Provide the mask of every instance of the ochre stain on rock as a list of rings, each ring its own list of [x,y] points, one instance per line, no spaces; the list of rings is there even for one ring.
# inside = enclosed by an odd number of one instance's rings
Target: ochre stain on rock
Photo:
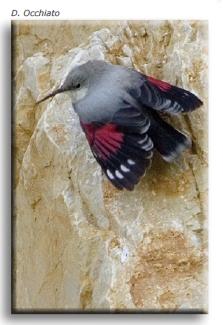
[[[162,193],[166,196],[177,196],[182,195],[186,192],[187,192],[191,185],[191,171],[189,170],[183,172],[175,173],[175,177],[168,172],[167,174],[166,171],[168,167],[168,165],[164,167],[166,168],[161,168],[156,172],[153,174],[152,181],[150,185],[151,191],[154,191],[161,194]],[[163,163],[161,164],[165,164],[165,162]]]
[[[85,310],[90,308],[91,306],[92,297],[93,289],[90,279],[88,278],[89,277],[85,278],[83,282],[83,286],[81,290],[80,297],[80,305],[81,309]]]
[[[132,276],[130,282],[131,287],[130,291],[133,299],[137,307],[152,310],[156,308],[171,310],[178,309],[181,305],[186,304],[190,295],[193,290],[193,283],[199,273],[203,267],[204,263],[204,256],[197,254],[195,247],[191,246],[191,244],[183,233],[170,230],[166,232],[156,233],[150,233],[150,242],[147,246],[143,245],[138,252],[139,260],[135,268]],[[185,290],[183,296],[182,295],[182,290]]]

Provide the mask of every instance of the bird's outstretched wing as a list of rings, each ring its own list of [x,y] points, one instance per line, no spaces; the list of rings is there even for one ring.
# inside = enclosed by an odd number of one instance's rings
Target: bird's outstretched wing
[[[146,106],[154,109],[158,111],[168,112],[173,114],[190,112],[201,106],[203,103],[198,97],[187,90],[174,86],[168,83],[154,78],[149,76],[143,76],[144,80],[139,89],[131,89],[130,91],[132,96],[138,99],[139,102]]]
[[[139,110],[133,107],[118,110],[110,121],[107,123],[98,123],[96,122],[88,124],[81,122],[81,125],[85,133],[94,156],[97,161],[108,178],[117,189],[124,189],[133,190],[134,186],[138,183],[150,163],[153,152],[153,142],[147,133],[150,126],[149,118],[144,116]]]

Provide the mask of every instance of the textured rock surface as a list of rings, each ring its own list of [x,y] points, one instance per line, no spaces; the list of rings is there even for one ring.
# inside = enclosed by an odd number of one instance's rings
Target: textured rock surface
[[[15,264],[14,271],[15,286],[14,307],[20,310],[63,310],[90,309],[166,311],[197,310],[205,312],[207,308],[206,276],[207,268],[207,222],[206,218],[207,164],[207,27],[203,21],[151,21],[147,22],[110,22],[76,23],[68,22],[50,23],[17,22],[14,26],[14,78],[15,82],[14,115],[15,140],[14,145],[15,172],[14,185],[15,194],[14,239]],[[63,79],[69,66],[90,59],[101,59],[135,68],[159,78],[181,86],[198,94],[205,104],[202,108],[188,116],[174,117],[171,122],[191,135],[195,143],[191,151],[185,152],[178,162],[169,165],[155,155],[152,167],[133,192],[119,191],[113,188],[102,174],[90,151],[75,114],[66,95],[61,95],[36,107],[35,102]]]

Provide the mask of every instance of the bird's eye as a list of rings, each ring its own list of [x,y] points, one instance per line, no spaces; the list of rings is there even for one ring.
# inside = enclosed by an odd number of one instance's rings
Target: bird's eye
[[[75,88],[77,89],[80,88],[80,83],[78,83]]]

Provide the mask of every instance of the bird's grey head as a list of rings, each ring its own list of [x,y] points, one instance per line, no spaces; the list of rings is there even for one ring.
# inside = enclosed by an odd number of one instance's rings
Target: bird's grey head
[[[106,63],[102,61],[89,61],[82,65],[74,67],[67,75],[61,86],[57,89],[36,103],[40,103],[51,97],[55,96],[55,95],[66,91],[71,98],[73,104],[74,104],[84,98],[86,95],[90,86],[94,83],[94,79],[99,75]]]

